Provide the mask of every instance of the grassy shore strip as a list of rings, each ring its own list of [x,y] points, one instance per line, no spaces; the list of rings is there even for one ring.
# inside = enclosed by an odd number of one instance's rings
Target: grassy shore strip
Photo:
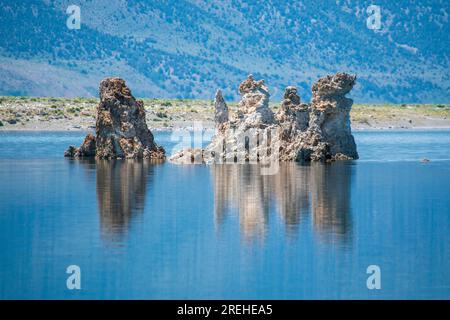
[[[38,130],[42,127],[50,129],[64,129],[65,125],[69,129],[85,129],[91,127],[95,124],[95,109],[99,100],[95,98],[65,98],[43,97],[20,97],[0,96],[0,129],[34,129]],[[450,127],[450,105],[446,104],[354,104],[351,113],[352,126],[356,128],[403,128],[432,127]],[[212,100],[162,99],[155,99],[143,98],[144,103],[147,113],[147,120],[151,127],[165,127],[169,128],[189,126],[193,121],[201,121],[207,125],[213,125],[214,106]],[[237,109],[237,102],[228,102],[232,114]],[[280,102],[272,102],[271,106],[274,111],[279,107]]]

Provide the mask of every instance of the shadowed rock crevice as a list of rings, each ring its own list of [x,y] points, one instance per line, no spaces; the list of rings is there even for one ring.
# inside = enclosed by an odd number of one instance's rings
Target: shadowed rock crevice
[[[357,148],[351,132],[350,119],[350,112],[353,101],[345,96],[354,86],[356,77],[345,73],[338,73],[319,79],[312,87],[313,98],[310,104],[302,103],[295,87],[291,86],[287,87],[280,107],[275,115],[269,107],[269,91],[263,80],[256,81],[251,74],[240,84],[239,89],[241,97],[235,117],[229,117],[227,107],[220,90],[216,92],[215,106],[216,110],[215,117],[217,133],[212,139],[211,143],[204,149],[190,149],[179,151],[169,159],[176,163],[206,163],[251,162],[270,163],[274,161],[328,161],[358,159]]]
[[[214,101],[215,112],[215,116],[214,118],[216,126],[219,127],[224,123],[228,122],[229,120],[229,112],[228,107],[222,95],[222,94],[221,90],[217,90]]]
[[[145,110],[142,101],[134,98],[130,90],[126,85],[124,80],[119,78],[106,78],[100,84],[100,102],[96,111],[96,134],[95,138],[91,133],[87,135],[82,145],[78,148],[71,146],[65,151],[65,156],[77,158],[86,157],[95,157],[99,159],[165,159],[165,150],[155,143],[153,135],[147,126],[145,118]]]

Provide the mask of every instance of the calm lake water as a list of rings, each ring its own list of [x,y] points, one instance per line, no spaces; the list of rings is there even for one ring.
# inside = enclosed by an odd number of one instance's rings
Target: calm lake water
[[[199,299],[244,298],[261,299],[367,299],[450,298],[450,131],[376,131],[354,133],[361,159],[325,165],[284,164],[276,175],[264,176],[257,165],[181,166],[134,161],[78,161],[63,158],[62,154],[69,144],[80,145],[84,133],[46,133],[0,132],[0,299],[33,298],[82,299],[86,298]],[[68,290],[66,269],[70,264],[81,267],[81,290]],[[381,269],[382,290],[367,290],[368,265],[378,265]],[[170,153],[180,135],[158,131],[154,136]],[[431,159],[430,163],[420,163],[421,158]]]

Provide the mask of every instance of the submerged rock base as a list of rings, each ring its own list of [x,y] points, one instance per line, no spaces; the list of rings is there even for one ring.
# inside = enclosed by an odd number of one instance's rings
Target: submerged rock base
[[[319,79],[312,87],[312,100],[310,104],[302,104],[296,88],[291,86],[286,88],[283,101],[277,113],[273,113],[269,106],[269,92],[263,80],[255,81],[251,75],[240,84],[239,88],[242,98],[238,105],[238,110],[234,118],[230,119],[228,109],[220,91],[217,91],[215,100],[217,133],[205,149],[188,149],[177,152],[169,159],[175,163],[217,163],[240,162],[254,162],[269,163],[273,161],[327,161],[357,159],[358,155],[355,142],[351,133],[350,118],[350,112],[353,101],[345,96],[354,86],[356,77],[345,73],[339,73]]]
[[[96,111],[96,137],[89,133],[80,147],[69,146],[64,155],[67,157],[79,158],[86,157],[95,157],[99,159],[165,159],[165,150],[155,143],[153,135],[147,126],[145,118],[145,112],[143,102],[134,98],[130,90],[126,85],[124,80],[119,78],[106,78],[100,84],[100,102]]]

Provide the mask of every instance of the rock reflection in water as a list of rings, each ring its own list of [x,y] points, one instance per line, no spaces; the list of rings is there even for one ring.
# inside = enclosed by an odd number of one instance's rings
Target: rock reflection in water
[[[324,239],[329,236],[343,240],[347,239],[350,234],[350,187],[352,170],[349,164],[335,164],[331,165],[315,164],[304,166],[294,163],[282,163],[277,174],[273,175],[260,175],[260,166],[251,164],[241,165],[213,165],[211,169],[214,186],[214,214],[216,225],[220,227],[227,215],[234,213],[238,214],[242,238],[246,241],[254,239],[263,238],[267,232],[269,218],[275,218],[270,216],[269,212],[276,211],[282,220],[286,228],[286,234],[291,237],[297,235],[300,223],[312,223],[314,229]]]
[[[313,166],[310,182],[311,186],[310,190],[311,194],[312,208],[312,219],[314,227],[322,237],[326,237],[333,235],[345,239],[349,236],[351,223],[350,214],[350,187],[352,167],[347,164],[338,163],[334,165],[329,165]]]
[[[143,213],[144,209],[146,192],[147,180],[152,170],[152,164],[146,161],[130,160],[96,160],[96,176],[97,198],[100,216],[100,222],[103,237],[113,242],[121,242],[123,235],[127,232],[129,224],[134,217]]]
[[[310,212],[309,178],[310,172],[310,167],[303,166],[293,163],[283,163],[280,167],[278,173],[273,176],[273,182],[271,188],[272,197],[275,202],[277,207],[277,211],[281,217],[286,227],[286,231],[290,236],[294,236],[303,217],[306,219]]]
[[[266,229],[269,210],[267,204],[267,197],[268,193],[266,189],[268,185],[265,181],[268,176],[261,176],[259,166],[255,165],[248,165],[218,164],[211,167],[214,184],[214,215],[218,226],[225,217],[227,211],[238,210],[241,230],[242,234],[246,239],[264,236]]]

